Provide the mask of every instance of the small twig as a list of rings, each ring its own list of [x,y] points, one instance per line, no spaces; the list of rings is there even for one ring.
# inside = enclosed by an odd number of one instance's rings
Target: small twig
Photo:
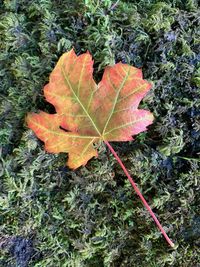
[[[115,3],[110,7],[110,11],[111,10],[115,9],[118,4],[120,0],[117,0],[116,3]]]

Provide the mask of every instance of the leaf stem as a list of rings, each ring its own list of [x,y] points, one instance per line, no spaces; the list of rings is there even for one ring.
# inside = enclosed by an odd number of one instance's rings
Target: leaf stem
[[[131,177],[121,160],[118,156],[114,149],[113,148],[110,144],[109,142],[104,140],[104,141],[116,159],[122,168],[123,170],[130,182],[135,191],[140,198],[146,208],[147,209],[154,220],[156,224],[165,238],[168,243],[171,247],[174,247],[175,245],[170,239],[163,228],[159,221],[153,212],[151,208],[146,201],[136,184]]]

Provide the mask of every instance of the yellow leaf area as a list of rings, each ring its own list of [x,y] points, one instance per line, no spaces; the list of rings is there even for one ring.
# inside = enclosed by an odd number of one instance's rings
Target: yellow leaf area
[[[62,55],[51,74],[49,82],[44,88],[44,93],[46,100],[54,106],[56,110],[56,114],[50,114],[43,112],[37,113],[28,113],[26,120],[28,125],[45,144],[45,150],[51,153],[67,152],[69,154],[67,165],[71,168],[75,169],[86,164],[88,160],[97,155],[97,151],[92,145],[100,140],[107,141],[128,141],[133,140],[132,136],[146,130],[146,127],[151,124],[153,120],[153,115],[148,111],[137,108],[142,99],[151,88],[151,84],[143,79],[141,70],[126,64],[118,63],[113,66],[106,66],[101,82],[97,85],[93,78],[93,61],[89,51],[77,57],[73,49]]]

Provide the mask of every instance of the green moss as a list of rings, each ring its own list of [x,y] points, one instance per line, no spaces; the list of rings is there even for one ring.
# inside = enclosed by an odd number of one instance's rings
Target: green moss
[[[0,2],[0,47],[1,51],[0,60],[0,179],[0,266],[38,266],[87,267],[94,266],[119,267],[149,266],[197,267],[200,261],[198,248],[200,219],[198,212],[199,200],[198,195],[200,170],[199,161],[200,139],[199,44],[198,3],[194,0],[159,1],[155,0],[104,1],[56,0],[8,0]],[[120,61],[143,68],[144,77],[153,83],[152,91],[146,96],[141,106],[152,111],[156,119],[148,131],[137,136],[134,142],[112,144],[171,237],[178,246],[175,250],[170,249],[133,191],[123,172],[103,144],[99,148],[99,157],[90,161],[86,166],[73,171],[65,167],[66,155],[54,155],[44,152],[43,145],[25,125],[24,120],[26,112],[44,110],[54,113],[53,107],[45,102],[42,91],[57,60],[61,54],[74,47],[78,54],[89,50],[92,54],[95,62],[94,77],[99,82],[105,65]]]

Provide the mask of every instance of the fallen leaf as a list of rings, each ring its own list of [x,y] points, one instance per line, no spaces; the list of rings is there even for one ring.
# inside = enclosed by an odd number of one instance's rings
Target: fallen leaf
[[[153,115],[148,111],[137,108],[142,99],[151,88],[151,84],[142,78],[142,70],[126,64],[118,63],[113,66],[106,66],[101,82],[97,85],[93,78],[93,61],[89,51],[77,57],[73,49],[62,55],[51,74],[49,82],[44,88],[44,93],[46,100],[54,106],[56,110],[56,114],[49,114],[41,111],[39,114],[33,113],[28,114],[26,120],[28,125],[45,144],[46,151],[52,153],[67,152],[69,156],[67,164],[69,167],[74,169],[86,164],[88,160],[97,155],[97,151],[93,146],[94,143],[100,141],[128,141],[133,140],[132,136],[146,130],[146,127],[152,123],[153,119]]]

